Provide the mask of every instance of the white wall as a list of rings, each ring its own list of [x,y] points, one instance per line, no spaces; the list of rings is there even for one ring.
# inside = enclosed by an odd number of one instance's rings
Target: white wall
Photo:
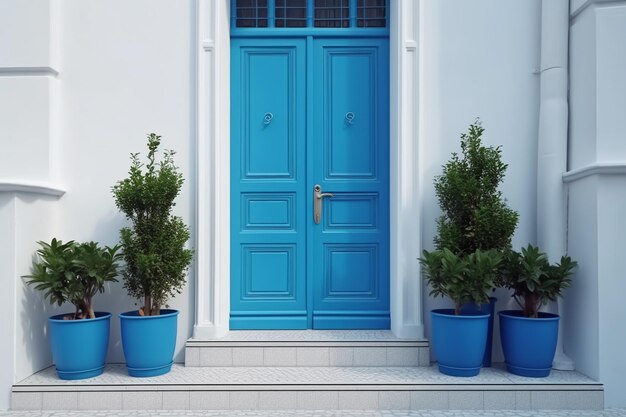
[[[570,81],[570,171],[579,172],[577,176],[569,175],[569,253],[580,263],[572,287],[565,296],[567,315],[572,320],[567,324],[565,349],[574,359],[579,370],[605,383],[605,402],[608,407],[626,406],[624,391],[626,368],[622,355],[626,349],[626,336],[623,330],[623,295],[626,291],[622,261],[626,242],[626,222],[623,209],[626,205],[626,142],[624,134],[626,130],[626,47],[626,4],[622,1],[593,2],[578,0],[572,6],[574,17],[571,22],[570,37],[571,76]]]
[[[37,240],[48,240],[56,229],[57,197],[41,194],[39,186],[55,188],[57,162],[54,156],[54,136],[51,122],[57,81],[54,61],[55,41],[52,30],[56,5],[54,1],[24,0],[0,1],[0,237],[0,280],[3,284],[0,303],[0,313],[4,319],[0,321],[0,370],[0,409],[8,409],[11,384],[50,364],[50,356],[45,331],[46,318],[55,310],[41,299],[40,295],[26,288],[20,277],[29,273]]]
[[[424,207],[422,243],[424,248],[432,249],[439,209],[432,184],[433,178],[441,173],[441,166],[449,159],[451,152],[460,152],[459,137],[477,117],[481,117],[485,131],[484,140],[487,145],[502,145],[503,159],[509,166],[502,189],[510,207],[518,211],[520,220],[512,245],[517,248],[535,240],[536,206],[536,149],[537,145],[539,80],[535,72],[539,66],[540,48],[540,2],[536,0],[501,2],[486,0],[465,1],[453,0],[424,0],[422,37],[423,52],[421,72],[421,116],[423,152]],[[448,300],[428,298],[425,290],[425,320],[428,338],[430,338],[430,309],[451,305]],[[498,308],[503,309],[509,301],[508,294],[498,290]],[[499,344],[499,333],[494,334],[494,359],[502,360]]]
[[[195,36],[195,1],[146,0],[129,2],[123,0],[111,1],[90,0],[77,2],[63,2],[61,12],[60,38],[61,46],[59,79],[62,84],[59,128],[62,180],[68,191],[61,201],[63,239],[94,240],[111,246],[119,241],[118,231],[127,221],[116,209],[110,187],[128,174],[130,152],[146,152],[146,135],[151,132],[163,135],[163,148],[177,150],[176,160],[186,180],[175,210],[193,230],[194,116],[194,85],[193,48]],[[193,275],[182,293],[170,302],[170,306],[180,310],[176,361],[183,361],[182,351],[193,326]],[[109,294],[96,297],[96,309],[117,313],[135,309],[134,301],[127,296],[121,282],[112,286]],[[113,321],[108,361],[123,362],[119,331],[119,321],[116,317]]]

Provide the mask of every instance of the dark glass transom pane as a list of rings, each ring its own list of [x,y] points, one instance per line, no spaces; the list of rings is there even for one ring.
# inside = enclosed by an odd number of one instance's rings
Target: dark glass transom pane
[[[350,26],[349,11],[349,0],[315,0],[314,7],[314,26],[320,28],[346,28]]]
[[[275,13],[275,27],[307,27],[307,0],[276,0]]]
[[[267,0],[236,0],[236,27],[247,28],[268,27],[268,7]]]
[[[386,0],[358,0],[357,7],[357,27],[386,27]]]

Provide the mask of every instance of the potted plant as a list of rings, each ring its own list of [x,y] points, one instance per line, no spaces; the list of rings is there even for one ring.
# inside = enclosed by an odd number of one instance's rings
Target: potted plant
[[[557,344],[559,316],[555,314],[539,312],[540,307],[549,301],[554,301],[570,284],[572,275],[577,263],[568,256],[562,256],[559,263],[550,264],[547,255],[540,251],[538,247],[529,244],[526,248],[522,248],[521,253],[510,251],[505,255],[500,276],[503,286],[513,290],[513,297],[522,310],[499,311],[501,341],[508,371],[516,375],[532,377],[544,377],[549,375],[552,365]]]
[[[48,328],[52,354],[58,376],[62,379],[82,379],[97,376],[103,372],[108,345],[110,321],[111,313],[94,311],[93,298],[98,292],[103,293],[106,282],[116,282],[118,262],[122,256],[118,252],[119,246],[101,248],[94,242],[77,244],[73,240],[66,243],[52,238],[51,244],[39,241],[40,248],[37,252],[37,256],[33,263],[32,274],[24,277],[27,284],[33,285],[36,290],[42,290],[51,303],[61,305],[70,301],[75,307],[75,312],[61,314],[50,317],[48,321]]]
[[[430,296],[448,296],[454,303],[455,309],[439,309],[431,311],[432,323],[432,343],[438,362],[439,372],[454,376],[476,376],[480,370],[485,351],[489,317],[489,313],[474,311],[462,311],[463,304],[471,300],[481,303],[487,301],[489,291],[494,285],[502,255],[495,250],[483,251],[479,249],[468,255],[458,255],[447,248],[430,252],[425,250],[419,260],[429,283],[432,288]]]
[[[152,376],[167,373],[171,368],[176,341],[178,311],[164,308],[168,299],[181,291],[186,281],[186,274],[193,257],[193,252],[184,246],[190,237],[189,229],[180,217],[171,214],[184,180],[173,161],[174,151],[166,151],[161,161],[157,161],[157,152],[162,138],[154,133],[148,136],[147,164],[142,164],[137,153],[131,155],[131,165],[128,178],[119,181],[112,189],[117,207],[125,214],[132,226],[122,228],[120,235],[126,265],[123,272],[125,288],[131,296],[144,302],[140,309],[120,314],[123,349],[129,374],[133,376]]]
[[[437,235],[434,240],[438,250],[446,248],[460,255],[472,254],[476,249],[505,251],[511,247],[511,239],[518,221],[518,213],[507,206],[506,202],[498,188],[503,181],[508,165],[502,162],[501,147],[487,147],[482,144],[484,129],[478,119],[469,128],[468,132],[461,135],[461,155],[453,153],[451,159],[444,165],[442,174],[435,179],[435,189],[442,213],[437,222]],[[483,365],[491,366],[491,353],[494,309],[496,298],[491,297],[483,303],[477,303],[478,300],[471,300],[463,306],[464,311],[488,312],[490,316],[487,343]]]

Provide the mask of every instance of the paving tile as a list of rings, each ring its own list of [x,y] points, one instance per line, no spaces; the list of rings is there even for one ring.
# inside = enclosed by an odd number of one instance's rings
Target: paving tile
[[[331,347],[329,350],[330,362],[330,366],[353,366],[354,362],[354,349],[351,347]]]
[[[554,379],[550,376],[546,378],[524,378],[512,382],[509,374],[497,367],[483,369],[477,377],[463,378],[452,377],[439,373],[436,366],[421,367],[307,367],[283,369],[284,366],[296,367],[296,347],[283,351],[279,348],[264,348],[269,359],[275,359],[279,362],[292,364],[274,368],[248,367],[187,367],[175,363],[170,373],[158,377],[136,378],[128,376],[125,366],[120,364],[108,364],[103,375],[88,380],[76,381],[60,380],[56,375],[53,368],[49,368],[34,375],[21,382],[19,386],[31,386],[42,385],[66,389],[71,386],[92,385],[104,385],[129,386],[151,384],[157,385],[170,384],[182,385],[195,384],[235,384],[246,382],[251,384],[278,383],[284,384],[295,383],[338,383],[342,384],[355,382],[355,374],[360,378],[356,381],[372,384],[395,384],[399,383],[422,384],[434,383],[439,384],[513,384],[535,385],[558,384],[561,377]],[[577,372],[569,372],[567,384],[595,384],[593,380]],[[383,351],[381,357],[386,360],[386,348],[379,348]]]
[[[163,392],[162,405],[163,410],[185,410],[190,409],[190,392],[186,391],[171,391],[169,392]]]
[[[382,410],[411,410],[411,396],[409,391],[380,391],[379,394],[379,408]]]
[[[378,392],[362,391],[344,391],[338,393],[338,410],[378,410]]]
[[[515,410],[532,410],[531,395],[531,391],[516,391],[515,394],[516,399],[515,402]]]
[[[162,392],[138,391],[134,391],[130,392],[122,392],[122,408],[125,410],[158,410],[162,409]]]
[[[232,366],[233,364],[232,348],[228,347],[215,347],[213,348],[204,348],[200,349],[199,360],[199,366],[210,366],[221,367]]]
[[[325,347],[298,347],[296,351],[297,355],[297,366],[329,366],[330,362],[329,355],[329,348]]]
[[[14,410],[41,410],[42,406],[42,392],[36,392],[33,393],[29,392],[18,392],[16,393],[12,393],[11,400],[11,408]]]
[[[280,392],[270,391],[261,391],[259,394],[259,409],[264,410],[293,410],[297,408],[297,392],[293,391]]]
[[[516,407],[516,393],[513,391],[484,391],[484,410],[514,410]]]
[[[263,366],[264,351],[262,347],[232,347],[233,355],[233,366]]]
[[[297,366],[297,361],[296,356],[297,356],[295,347],[265,347],[264,350],[264,366]]]
[[[193,391],[189,393],[189,408],[192,410],[228,410],[230,407],[230,393],[226,391],[207,391],[203,392],[197,391]]]
[[[422,367],[426,367],[430,366],[430,349],[427,347],[420,347],[419,350],[418,358],[419,362],[418,365]]]
[[[88,415],[92,417],[235,417],[622,417],[626,415],[626,409],[610,409],[602,411],[568,410],[549,411],[545,410],[537,411],[521,411],[507,410],[485,411],[452,410],[440,411],[435,410],[423,411],[389,410],[352,410],[344,411],[330,410],[326,411],[320,410],[308,411],[280,410],[262,411],[257,410],[243,411],[229,411],[225,410],[215,411],[191,411],[187,410],[171,411],[148,411],[142,410],[132,411],[100,412],[85,413],[84,411],[0,411],[0,417],[84,417]]]
[[[386,347],[387,353],[386,366],[419,366],[419,348],[409,347]]]
[[[78,392],[78,410],[120,410],[123,408],[122,403],[122,392],[118,391],[113,392]]]
[[[480,410],[484,409],[484,399],[482,391],[450,391],[449,396],[449,408],[455,410]]]
[[[42,399],[42,410],[74,410],[78,409],[78,392],[44,392]]]
[[[449,410],[449,395],[448,391],[416,391],[411,393],[411,410]]]
[[[536,391],[531,393],[531,408],[534,410],[544,410],[565,409],[569,409],[568,401],[568,397],[565,392],[559,391]]]
[[[373,347],[369,348],[365,347],[354,347],[354,366],[376,366],[378,367],[386,365],[387,356],[386,347]]]
[[[199,357],[200,353],[200,348],[186,347],[185,352],[185,366],[189,367],[193,367],[200,366],[200,361]]]
[[[230,392],[230,410],[254,410],[258,409],[259,401],[259,392],[253,391],[240,391],[236,392]]]
[[[301,391],[297,393],[298,409],[313,410],[336,410],[338,407],[338,393],[330,391]]]

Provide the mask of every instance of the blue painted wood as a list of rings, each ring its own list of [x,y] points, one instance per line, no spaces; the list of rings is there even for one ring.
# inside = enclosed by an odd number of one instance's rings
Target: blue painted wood
[[[232,39],[231,44],[231,315],[230,329],[307,329],[305,190],[305,110],[306,42],[301,39],[270,39],[261,41],[250,39]]]
[[[339,39],[315,39],[314,44],[314,60],[316,67],[312,78],[316,87],[313,92],[314,126],[313,138],[309,151],[314,171],[309,181],[309,188],[317,183],[334,196],[325,200],[322,222],[319,226],[309,222],[311,234],[309,252],[309,280],[314,288],[313,327],[319,329],[390,328],[389,309],[389,104],[388,39]]]
[[[231,43],[231,329],[366,328],[389,328],[389,160],[388,38],[315,38],[234,38]],[[321,184],[324,191],[334,193],[334,197],[325,200],[322,224],[313,222],[313,184]]]

